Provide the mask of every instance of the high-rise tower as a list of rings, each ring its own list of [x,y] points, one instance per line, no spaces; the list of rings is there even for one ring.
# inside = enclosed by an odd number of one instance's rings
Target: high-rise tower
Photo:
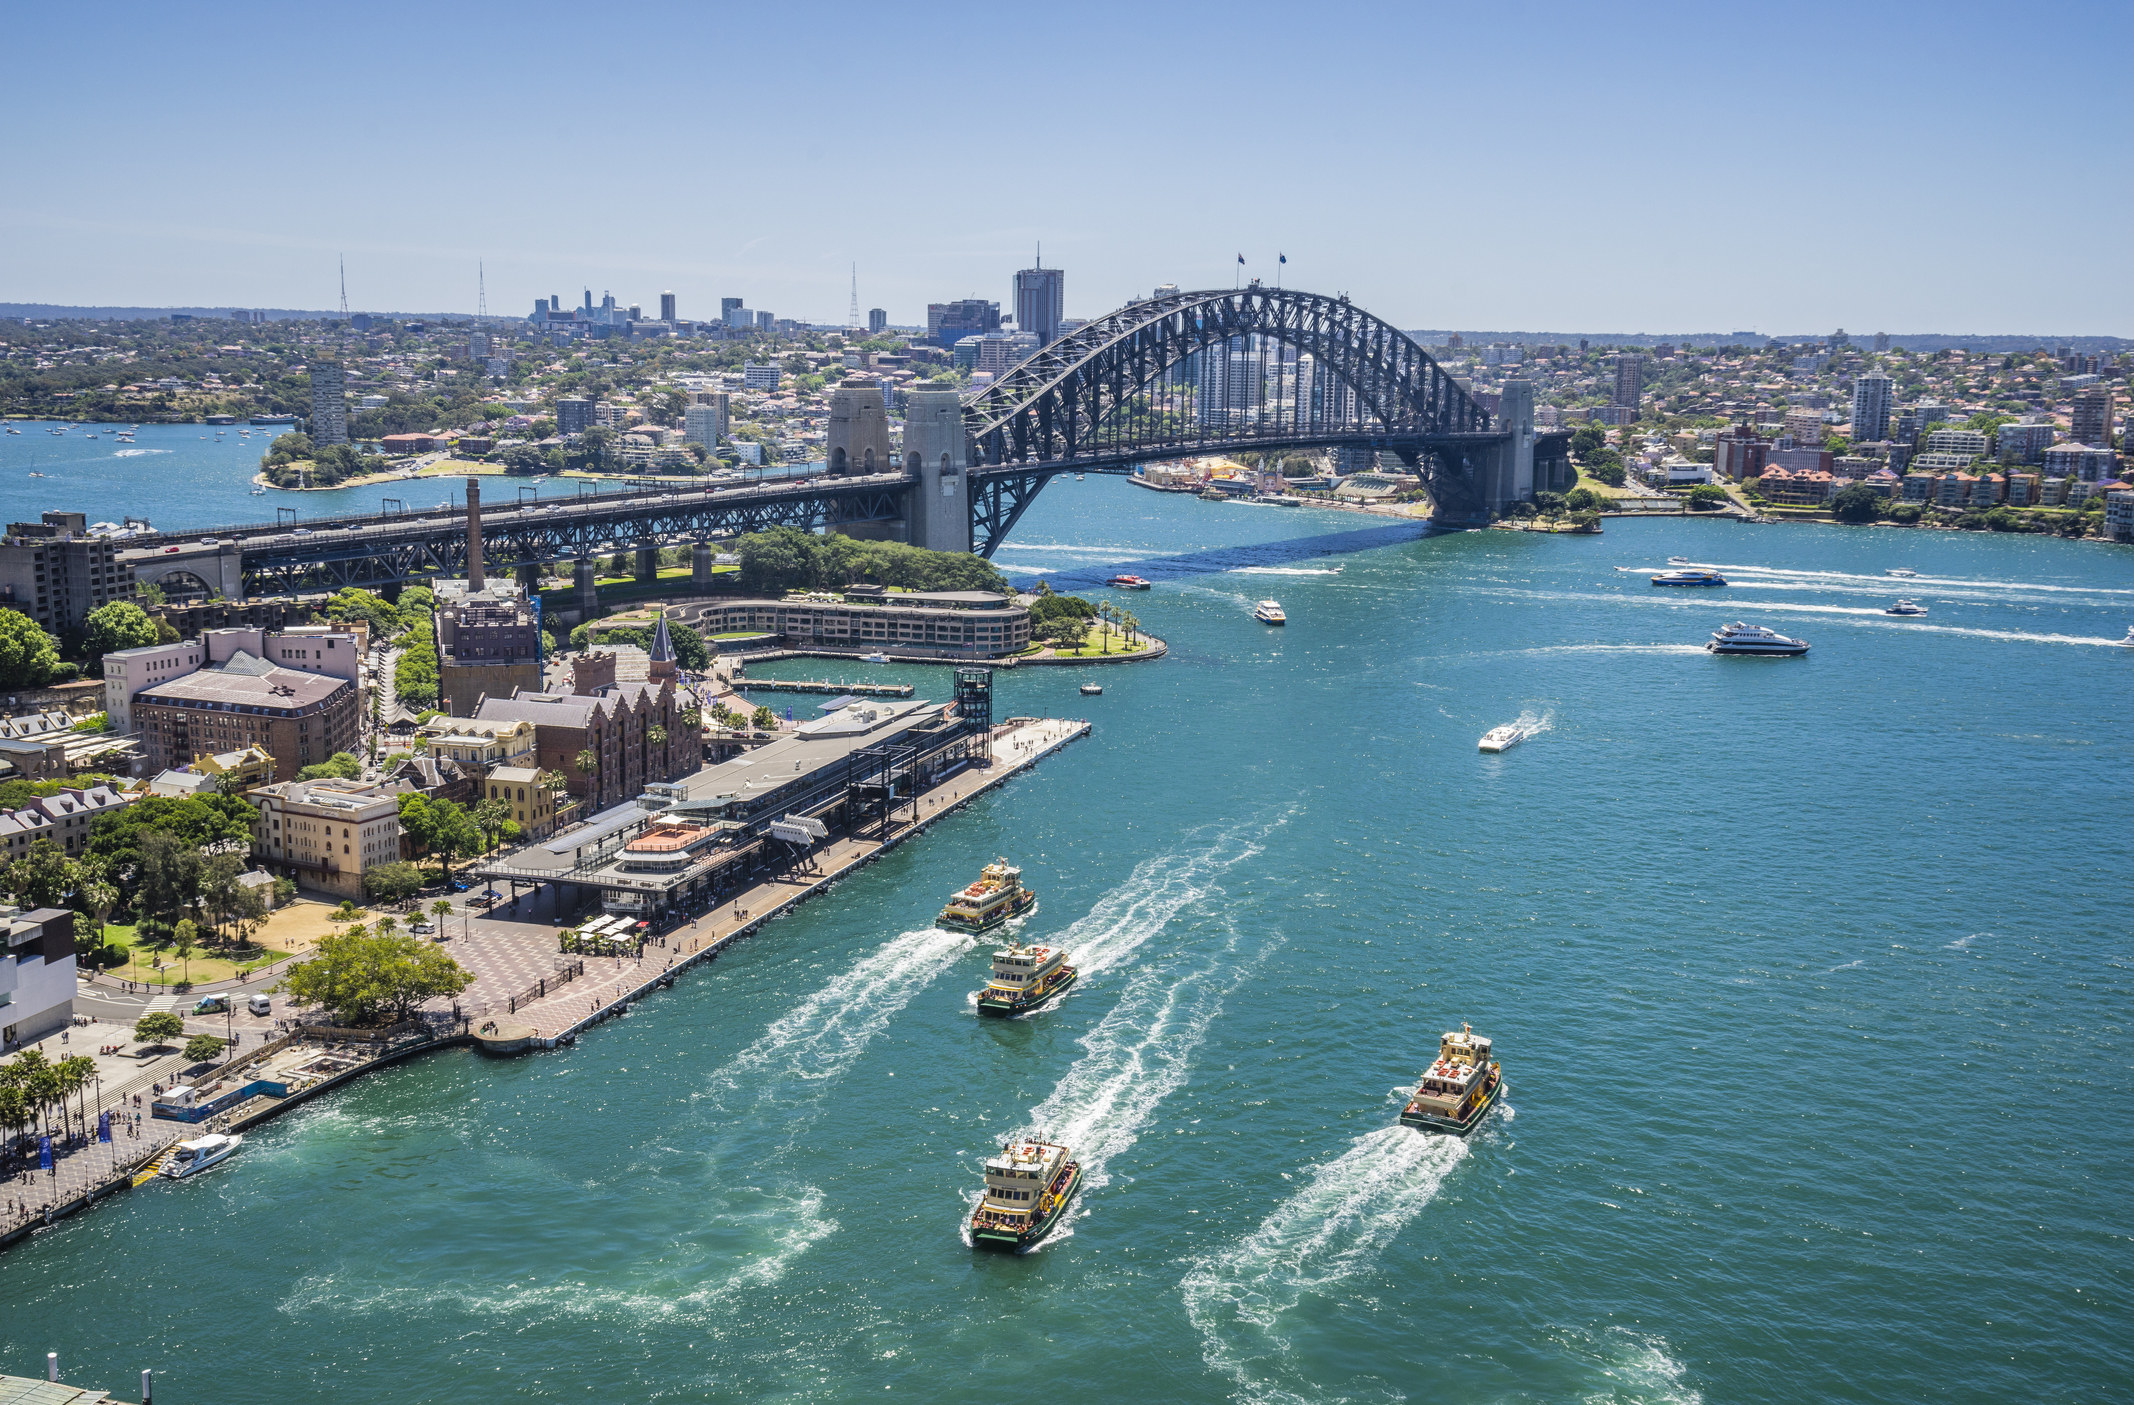
[[[1041,346],[1050,344],[1058,338],[1064,314],[1064,272],[1059,268],[1047,269],[1042,267],[1040,250],[1037,266],[1016,272],[1014,280],[1015,317],[1018,331],[1037,335]]]

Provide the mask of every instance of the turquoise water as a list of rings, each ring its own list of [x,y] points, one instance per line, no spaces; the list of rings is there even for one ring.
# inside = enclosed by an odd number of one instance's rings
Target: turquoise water
[[[1470,533],[1295,561],[1251,544],[1371,528],[1370,518],[1200,503],[1095,480],[1050,488],[1001,560],[1058,570],[1198,552],[1198,567],[1121,601],[1173,647],[1162,663],[1105,670],[1102,698],[1077,697],[1078,670],[1002,674],[1007,710],[1094,718],[1096,733],[565,1052],[498,1064],[450,1053],[383,1074],[255,1133],[239,1159],[193,1183],[148,1187],[8,1253],[0,1267],[0,1369],[27,1375],[58,1349],[73,1380],[118,1387],[153,1365],[167,1401],[974,1398],[1021,1387],[1109,1401],[1867,1401],[2125,1398],[2132,1391],[2127,884],[2134,828],[2123,736],[2134,656],[2107,646],[2134,622],[2134,574],[2125,551],[2033,538],[1664,521],[1612,523],[1599,539]],[[973,1017],[984,951],[928,925],[943,896],[997,853],[1018,858],[1043,902],[1027,929],[1071,944],[1086,976],[1058,1009],[1015,1023]],[[986,1152],[1031,1126],[1071,1139],[1090,1175],[1065,1231],[1022,1258],[972,1254],[958,1235]],[[1395,1128],[1400,1090],[1461,1020],[1497,1039],[1509,1104],[1466,1144]],[[1806,660],[1715,660],[1697,642],[1737,617],[1810,638]],[[1711,595],[1653,591],[1644,578],[1671,553],[1721,565],[1737,584]],[[1547,729],[1501,758],[1476,753],[1481,731],[1528,713]],[[1884,618],[1899,564],[1926,621]],[[1285,631],[1250,619],[1263,595],[1288,608]],[[941,670],[881,669],[940,690]]]

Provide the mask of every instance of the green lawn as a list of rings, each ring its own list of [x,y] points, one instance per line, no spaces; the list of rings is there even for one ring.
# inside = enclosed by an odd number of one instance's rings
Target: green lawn
[[[1128,642],[1116,634],[1096,637],[1096,642],[1079,649],[1055,649],[1054,656],[1064,658],[1090,658],[1137,652],[1148,646]]]
[[[285,957],[288,953],[258,946],[229,947],[209,944],[205,938],[194,949],[190,960],[180,961],[174,945],[167,943],[154,948],[139,940],[136,929],[129,924],[107,924],[103,933],[106,944],[119,947],[127,954],[124,963],[105,968],[117,978],[165,986],[182,982],[199,983],[226,979],[255,970]],[[152,964],[159,959],[163,963],[160,971]]]

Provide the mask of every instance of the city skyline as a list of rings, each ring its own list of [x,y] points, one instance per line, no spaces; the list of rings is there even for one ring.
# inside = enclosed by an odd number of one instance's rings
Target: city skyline
[[[0,102],[48,168],[93,176],[18,183],[0,222],[1,300],[102,305],[336,306],[339,258],[348,258],[351,307],[472,312],[481,268],[492,315],[524,316],[537,296],[587,286],[650,306],[671,289],[684,315],[706,316],[723,295],[819,323],[840,321],[856,261],[861,302],[911,326],[929,303],[976,295],[1006,302],[1035,244],[1069,274],[1065,316],[1093,317],[1166,282],[1213,288],[1241,275],[1351,296],[1406,327],[1740,328],[1789,335],[1830,328],[2134,336],[2134,292],[2113,275],[2111,240],[2060,241],[2047,257],[2016,215],[1955,219],[1942,202],[1962,192],[2000,212],[1993,186],[2093,191],[2083,228],[2116,228],[2129,214],[2129,157],[2104,124],[2056,127],[2048,141],[2018,119],[2025,93],[2121,94],[2130,17],[2117,7],[2068,2],[2022,13],[1989,6],[1939,13],[1929,29],[1905,6],[1810,7],[1776,35],[1745,16],[1649,4],[1626,18],[1547,6],[1517,17],[1353,7],[1346,23],[1299,30],[1271,9],[1096,12],[1078,29],[974,7],[892,25],[784,27],[777,15],[648,9],[621,39],[659,37],[653,71],[677,81],[634,88],[629,104],[540,97],[523,75],[557,59],[565,12],[471,7],[423,15],[424,46],[409,53],[394,22],[346,31],[325,18],[230,5],[214,33],[145,7],[119,23],[56,11],[25,17],[25,50],[61,53],[90,42],[130,80],[84,108],[62,64],[32,66]],[[1275,39],[1285,65],[1267,91],[1228,125],[1234,182],[1208,182],[1206,152],[1183,167],[1148,52],[1206,71],[1264,71]],[[226,64],[225,31],[276,32],[278,52],[319,55],[347,82],[310,89],[302,114],[275,119],[270,80],[199,85],[189,75]],[[936,71],[1000,75],[1033,51],[1060,77],[1053,96],[1004,88],[991,106],[982,75],[955,100],[913,109],[898,91]],[[2004,100],[1952,114],[1941,76],[1986,51]],[[1885,185],[1849,185],[1847,154],[1865,142],[1891,154]],[[1451,51],[1502,62],[1416,65],[1413,54]],[[1008,129],[1025,132],[1020,162],[991,159]],[[187,146],[142,141],[175,114]],[[855,98],[838,74],[881,78]]]

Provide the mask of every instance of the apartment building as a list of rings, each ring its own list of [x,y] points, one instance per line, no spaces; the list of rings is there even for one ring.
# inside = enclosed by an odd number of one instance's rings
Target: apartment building
[[[362,898],[362,876],[371,869],[402,858],[397,789],[385,785],[340,779],[280,782],[257,788],[247,795],[260,812],[255,832],[256,855],[264,865],[309,887],[344,898]]]
[[[135,592],[133,568],[118,562],[115,544],[108,538],[87,536],[84,513],[47,511],[39,523],[11,523],[0,538],[0,608],[14,609],[34,620],[50,634],[80,628],[90,612],[116,601],[131,601]]]

